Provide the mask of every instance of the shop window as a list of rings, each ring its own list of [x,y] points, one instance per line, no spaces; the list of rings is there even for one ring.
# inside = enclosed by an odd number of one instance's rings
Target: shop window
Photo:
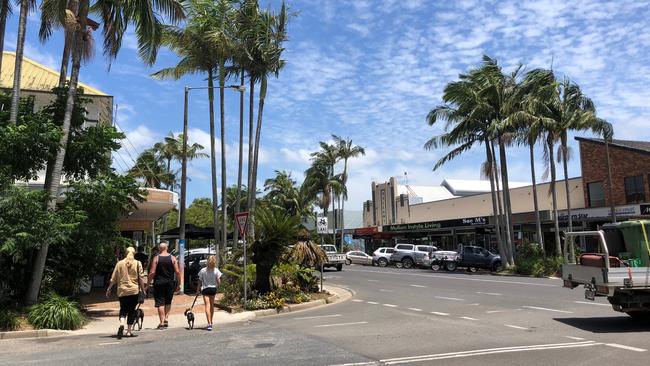
[[[644,202],[645,198],[643,180],[642,174],[637,176],[625,177],[624,182],[626,198],[626,203],[637,203]]]
[[[603,182],[593,182],[587,184],[588,191],[589,207],[601,207],[605,206],[605,199],[603,186]]]

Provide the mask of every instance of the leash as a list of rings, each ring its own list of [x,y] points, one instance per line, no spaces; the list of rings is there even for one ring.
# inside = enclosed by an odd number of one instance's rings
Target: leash
[[[197,292],[193,301],[192,306],[191,304],[190,310],[193,309],[193,305],[194,306],[200,292],[197,291]]]

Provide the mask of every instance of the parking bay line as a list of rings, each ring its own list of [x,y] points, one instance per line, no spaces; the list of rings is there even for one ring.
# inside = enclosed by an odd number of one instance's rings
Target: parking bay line
[[[574,301],[574,303],[580,304],[593,305],[600,306],[604,306],[611,307],[611,304],[605,304],[593,302],[579,301]]]
[[[340,317],[343,315],[341,314],[334,314],[330,315],[314,316],[305,317],[302,317],[294,318],[294,320],[303,320],[312,319],[325,318]]]
[[[317,328],[328,327],[342,326],[353,325],[367,324],[369,322],[364,321],[360,322],[356,322],[342,323],[329,324],[313,326]]]
[[[647,350],[645,349],[628,346],[612,343],[605,343],[606,346],[623,349],[626,350],[638,352],[646,352]]]
[[[522,306],[522,308],[532,309],[539,310],[554,312],[569,314],[571,314],[574,312],[563,310],[553,309],[540,307],[532,306]]]
[[[586,339],[584,338],[572,336],[563,336],[566,338],[578,341],[583,341]]]

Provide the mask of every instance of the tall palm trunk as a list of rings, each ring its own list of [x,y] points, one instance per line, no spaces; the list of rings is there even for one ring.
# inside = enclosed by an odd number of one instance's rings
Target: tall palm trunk
[[[536,231],[540,248],[545,256],[545,250],[543,236],[542,232],[540,215],[538,203],[537,191],[536,182],[535,163],[534,156],[534,142],[529,140],[529,150],[531,171],[532,187],[534,208],[536,220]]]
[[[258,168],[259,152],[261,132],[262,126],[264,104],[267,91],[267,78],[264,74],[261,79],[260,86],[260,90],[258,107],[257,116],[257,122],[255,136],[255,141],[253,155],[253,162],[252,187],[252,197],[255,197],[257,176]],[[251,203],[251,211],[255,211],[255,199],[253,199]]]
[[[220,239],[219,232],[218,209],[217,177],[216,162],[215,130],[214,117],[214,82],[213,68],[208,68],[208,87],[209,109],[210,141],[211,173],[212,203],[215,252],[219,254],[219,247]]]
[[[345,226],[344,221],[344,213],[345,197],[342,197],[341,204],[340,202],[341,210],[341,215],[340,213],[341,221],[341,233],[340,237],[341,245],[343,244],[344,240],[344,230]],[[344,167],[342,177],[343,175],[343,181],[344,187],[347,183],[347,166],[348,160],[346,157],[344,160]]]
[[[573,231],[572,216],[570,196],[570,188],[568,174],[568,148],[566,139],[566,135],[564,135],[561,142],[562,156],[563,169],[565,190],[566,201],[568,218],[568,230],[569,232]],[[573,241],[568,241],[565,238],[565,245],[567,241],[571,246],[567,251],[565,247],[565,252],[564,254],[566,263],[570,260],[573,261]]]
[[[550,188],[552,197],[553,210],[554,222],[554,226],[555,232],[554,232],[556,251],[556,257],[562,257],[562,247],[560,237],[559,222],[557,206],[556,181],[556,173],[553,147],[554,149],[554,142],[552,137],[550,134],[547,138],[547,148],[549,149],[548,153],[550,174],[551,176]]]
[[[500,227],[500,223],[497,206],[497,196],[495,187],[496,171],[494,160],[490,147],[490,142],[486,140],[485,143],[488,166],[490,170],[488,176],[490,180],[492,208],[493,212],[493,216],[498,249],[504,266],[508,267],[507,256],[502,239]]]
[[[506,241],[508,248],[508,262],[514,264],[514,249],[513,239],[514,241],[510,195],[508,178],[507,163],[505,144],[502,139],[499,144],[500,167],[501,171],[501,176],[503,188],[504,206],[504,213],[506,225]]]
[[[245,80],[244,79],[244,72],[242,69],[241,73],[240,92],[240,113],[239,136],[239,142],[238,171],[237,184],[236,203],[234,209],[235,214],[241,212],[241,191],[242,181],[243,159],[243,145],[244,123],[244,94],[243,89]],[[239,231],[235,229],[233,233],[234,237],[234,243],[238,243],[239,237]]]
[[[247,162],[248,174],[247,178],[248,184],[248,196],[247,207],[250,213],[248,228],[248,236],[254,239],[254,223],[251,219],[254,214],[253,207],[253,202],[256,197],[252,182],[253,178],[253,169],[254,137],[254,108],[255,82],[253,77],[249,74],[249,84],[250,88],[249,93],[249,105],[248,148],[248,158]]]
[[[221,236],[222,250],[226,250],[227,244],[227,197],[226,192],[227,188],[226,167],[226,155],[225,132],[225,61],[222,61],[219,68],[219,77],[220,109],[220,126],[221,148],[221,182],[222,204],[222,226],[221,228],[222,232]]]
[[[67,98],[62,130],[62,135],[57,153],[51,181],[48,190],[49,197],[47,209],[51,211],[55,211],[58,196],[63,164],[65,157],[75,99],[76,97],[78,81],[80,70],[82,49],[84,46],[84,41],[88,11],[89,11],[89,0],[83,0],[79,5],[78,21],[81,26],[75,33],[72,49],[72,67],[70,85]],[[34,265],[32,276],[25,300],[26,304],[31,304],[35,303],[38,297],[49,246],[47,242],[44,242],[38,252]]]
[[[16,47],[13,87],[12,94],[12,103],[10,113],[10,124],[16,124],[18,116],[18,111],[21,88],[21,80],[22,64],[26,31],[26,25],[29,8],[29,0],[20,0],[20,8],[18,32]]]
[[[64,46],[62,54],[62,59],[60,68],[60,72],[58,86],[59,88],[63,88],[67,79],[67,72],[70,59],[70,45],[72,41],[73,34],[74,33],[64,28]],[[68,2],[67,9],[72,11],[74,0],[69,0]]]
[[[9,14],[9,0],[2,0],[2,5],[0,5],[0,74],[1,72],[2,64],[2,60],[4,48],[4,43],[6,24],[7,18]]]
[[[491,151],[494,165],[493,168],[493,173],[495,184],[497,199],[499,221],[500,225],[499,225],[498,229],[501,233],[502,242],[506,255],[505,260],[508,265],[513,264],[508,262],[508,255],[509,249],[505,243],[506,235],[506,231],[505,218],[503,212],[503,193],[501,189],[500,178],[498,171],[498,162],[494,145],[494,141],[490,141]]]

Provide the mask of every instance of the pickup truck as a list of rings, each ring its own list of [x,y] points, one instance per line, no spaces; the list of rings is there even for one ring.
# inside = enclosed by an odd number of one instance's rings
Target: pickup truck
[[[467,271],[474,272],[478,269],[487,269],[492,271],[496,271],[501,267],[502,263],[500,256],[492,253],[481,247],[475,246],[459,245],[459,252],[449,251],[441,251],[433,252],[431,257],[427,263],[427,267],[436,270],[443,268],[449,271],[454,271],[459,267],[467,268]]]
[[[650,317],[650,244],[648,240],[650,233],[650,221],[631,221],[614,224],[606,224],[598,231],[574,232],[566,233],[567,240],[572,240],[576,237],[597,237],[601,253],[585,253],[580,255],[577,264],[563,264],[561,270],[563,282],[563,286],[572,289],[581,285],[585,288],[584,297],[588,300],[595,300],[595,297],[606,297],[615,311],[623,312],[634,318],[649,321]]]
[[[335,246],[330,244],[331,245],[325,245],[320,246],[325,252],[328,258],[327,262],[322,266],[326,268],[331,267],[335,267],[338,271],[342,271],[343,266],[346,262],[346,255],[344,254],[338,253]]]

